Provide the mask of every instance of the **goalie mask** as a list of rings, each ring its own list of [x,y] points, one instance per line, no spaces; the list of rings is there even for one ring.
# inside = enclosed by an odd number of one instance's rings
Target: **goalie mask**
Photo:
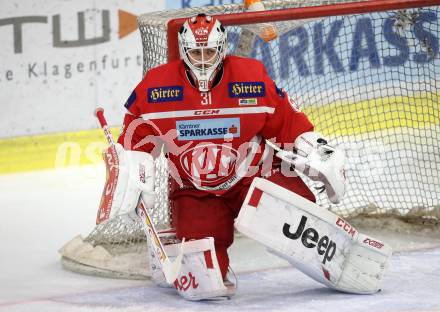
[[[209,91],[217,74],[221,68],[226,51],[226,33],[224,28],[216,18],[204,14],[200,14],[185,21],[178,34],[180,55],[187,66],[191,75],[200,91]]]

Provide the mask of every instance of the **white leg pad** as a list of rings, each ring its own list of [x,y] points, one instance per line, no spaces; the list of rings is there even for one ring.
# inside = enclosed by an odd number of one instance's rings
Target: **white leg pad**
[[[384,243],[360,233],[343,219],[314,203],[282,187],[264,179],[256,178],[252,184],[235,223],[237,230],[249,237],[265,245],[272,252],[285,259],[302,272],[319,282],[329,287],[345,292],[363,294],[371,294],[380,290],[384,273],[387,269],[392,252],[391,248]]]
[[[188,300],[201,300],[225,298],[234,295],[236,290],[235,283],[229,283],[225,286],[217,259],[214,244],[214,240],[211,236],[203,239],[184,242],[184,254],[180,273],[173,285],[168,285],[176,288],[179,295]],[[180,243],[171,243],[172,232],[159,234],[164,245],[164,249],[171,261],[178,255],[181,247]],[[163,274],[153,256],[150,260],[150,264],[152,271],[152,278],[155,283],[162,287],[167,286]]]

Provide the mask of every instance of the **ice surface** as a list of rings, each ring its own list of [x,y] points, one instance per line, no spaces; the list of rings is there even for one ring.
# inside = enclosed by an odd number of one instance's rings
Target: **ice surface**
[[[0,230],[0,311],[94,311],[285,311],[440,311],[440,237],[402,234],[396,235],[386,234],[395,246],[402,246],[401,251],[418,247],[423,249],[395,253],[392,259],[390,272],[385,279],[383,291],[375,295],[349,295],[335,292],[320,285],[275,257],[267,256],[263,248],[244,239],[238,240],[232,252],[233,265],[238,273],[239,287],[236,296],[229,300],[214,302],[188,302],[177,296],[172,289],[158,289],[149,281],[117,280],[79,275],[62,269],[57,251],[66,241],[79,234],[87,234],[93,228],[96,210],[100,197],[105,174],[103,166],[98,166],[0,176],[0,199],[1,207]]]

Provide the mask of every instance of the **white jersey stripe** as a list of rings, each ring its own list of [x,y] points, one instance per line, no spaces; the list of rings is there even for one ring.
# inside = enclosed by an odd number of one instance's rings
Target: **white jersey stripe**
[[[261,107],[249,107],[227,108],[211,109],[191,110],[173,111],[152,113],[142,114],[141,117],[146,120],[148,120],[174,118],[202,116],[212,116],[225,115],[250,114],[267,113],[272,114],[276,110],[272,107],[263,106]]]

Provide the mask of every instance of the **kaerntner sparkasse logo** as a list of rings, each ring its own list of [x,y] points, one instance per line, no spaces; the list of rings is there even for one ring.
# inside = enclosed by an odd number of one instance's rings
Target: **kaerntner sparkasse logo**
[[[59,14],[50,16],[40,15],[11,17],[0,19],[0,30],[4,27],[10,27],[13,34],[13,42],[12,42],[14,54],[23,53],[24,49],[31,49],[30,44],[26,44],[26,40],[31,39],[36,40],[26,36],[26,27],[23,25],[29,26],[29,24],[49,24],[49,27],[41,30],[52,36],[52,46],[56,48],[73,48],[94,45],[104,43],[111,40],[111,31],[110,10],[88,10],[77,12],[77,23],[73,27],[77,26],[77,39],[73,40],[66,40],[63,36],[62,30],[66,29],[66,25],[62,23],[64,18]],[[119,40],[137,30],[137,16],[131,13],[122,10],[118,10],[118,35]],[[94,20],[96,17],[96,24],[100,24],[102,30],[96,29],[96,37],[86,37],[86,29],[96,27]]]

